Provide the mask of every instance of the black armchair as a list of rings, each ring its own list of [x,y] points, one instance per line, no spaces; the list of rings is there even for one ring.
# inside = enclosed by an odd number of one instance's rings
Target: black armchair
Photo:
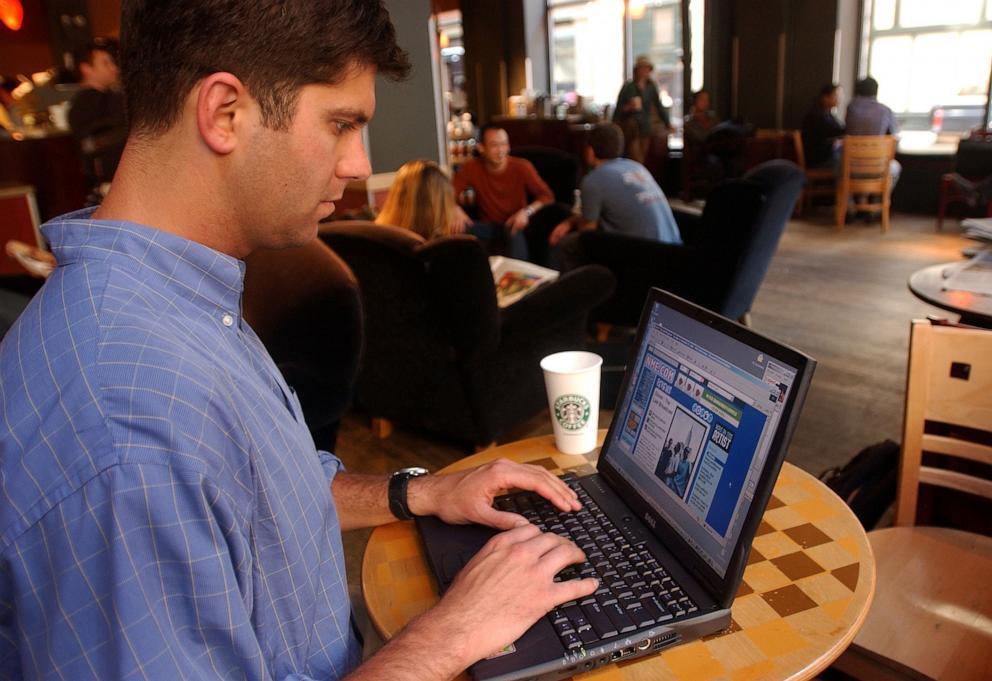
[[[318,448],[333,451],[340,420],[350,403],[358,370],[362,345],[363,320],[357,280],[344,261],[317,238],[305,246],[291,249],[257,251],[247,258],[243,302],[244,316],[267,348],[287,382],[297,393],[308,426]]]
[[[342,221],[322,225],[321,238],[343,257],[359,279],[366,325],[365,354],[357,385],[357,402],[374,416],[475,444],[490,444],[504,431],[547,407],[539,359],[552,352],[583,347],[588,311],[611,295],[614,278],[602,267],[581,268],[544,285],[506,309],[498,309],[490,267],[481,242],[471,237],[457,235],[426,243],[411,231],[359,221]]]
[[[757,166],[740,179],[726,181],[716,186],[708,199],[701,218],[676,214],[685,244],[681,245],[664,244],[636,237],[595,231],[578,234],[578,248],[585,262],[606,266],[616,275],[617,283],[615,295],[592,313],[594,321],[636,327],[649,287],[660,287],[733,319],[746,318],[804,183],[803,172],[795,163],[776,159]]]

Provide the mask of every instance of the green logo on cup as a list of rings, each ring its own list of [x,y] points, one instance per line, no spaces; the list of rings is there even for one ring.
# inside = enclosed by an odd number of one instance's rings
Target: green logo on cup
[[[554,416],[560,427],[566,431],[577,431],[581,429],[588,423],[590,415],[590,403],[585,397],[575,394],[565,394],[556,399],[554,405]]]

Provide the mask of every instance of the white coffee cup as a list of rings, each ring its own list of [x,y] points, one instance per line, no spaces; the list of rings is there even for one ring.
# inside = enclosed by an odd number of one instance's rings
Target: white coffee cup
[[[597,354],[581,351],[567,351],[553,354],[542,359],[540,364],[543,369],[556,446],[564,454],[584,454],[595,449],[597,439],[601,366],[603,359]]]

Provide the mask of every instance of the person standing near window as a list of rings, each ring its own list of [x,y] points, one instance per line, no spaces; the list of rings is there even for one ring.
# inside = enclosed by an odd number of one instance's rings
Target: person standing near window
[[[666,139],[671,124],[668,110],[662,104],[657,86],[651,78],[654,65],[646,55],[639,55],[636,60],[633,71],[633,79],[625,83],[619,93],[613,117],[613,121],[619,125],[627,142],[624,155],[629,158],[643,164],[652,141],[656,139]]]

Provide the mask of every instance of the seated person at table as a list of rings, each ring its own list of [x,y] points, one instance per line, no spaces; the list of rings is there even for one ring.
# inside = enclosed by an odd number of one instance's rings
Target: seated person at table
[[[691,110],[684,120],[683,136],[686,146],[694,145],[701,147],[712,129],[719,122],[711,108],[710,94],[707,90],[702,89],[693,94]]]
[[[832,168],[838,163],[840,148],[840,139],[844,134],[844,124],[835,117],[833,110],[838,106],[840,86],[832,83],[823,87],[804,117],[801,131],[806,167],[811,168]]]
[[[427,240],[464,232],[468,219],[455,203],[452,183],[443,169],[435,162],[421,159],[407,162],[398,170],[381,211],[375,220],[377,224],[391,225],[411,230]]]
[[[556,573],[585,557],[576,545],[491,505],[498,490],[515,487],[537,491],[562,511],[580,509],[576,494],[541,466],[498,461],[448,475],[366,475],[345,471],[336,455],[316,449],[295,394],[240,311],[246,257],[258,249],[299,247],[312,242],[349,182],[370,176],[361,130],[374,113],[376,75],[402,77],[410,69],[382,0],[251,0],[135,0],[123,3],[121,21],[123,78],[131,132],[115,180],[103,204],[49,221],[43,229],[59,264],[0,344],[0,408],[6,428],[0,442],[0,514],[4,521],[0,578],[0,679],[224,679],[284,681],[385,679],[407,681],[453,678],[471,663],[500,649],[557,605],[589,595],[598,587],[594,578],[554,582]],[[430,513],[454,523],[479,522],[502,530],[466,565],[437,605],[421,614],[364,663],[351,609],[341,532]]]
[[[453,178],[456,198],[469,209],[477,209],[477,222],[468,227],[467,232],[477,236],[493,248],[505,250],[507,255],[520,259],[528,259],[526,242],[521,234],[531,223],[534,216],[541,208],[553,204],[554,195],[529,161],[509,156],[510,147],[508,133],[497,125],[489,124],[480,128],[478,145],[479,157],[469,160]]]
[[[674,244],[681,244],[681,236],[665,194],[644,166],[633,160],[620,157],[624,147],[623,133],[617,125],[612,123],[600,123],[591,132],[584,151],[586,163],[591,169],[581,182],[581,215],[575,215],[559,224],[549,236],[550,245],[560,244],[560,263],[564,271],[584,264],[584,258],[578,250],[578,234],[573,232],[596,229]]]
[[[845,121],[847,135],[864,136],[897,135],[900,130],[892,110],[877,100],[879,85],[875,79],[870,76],[858,81],[855,85],[855,94],[848,106]],[[891,183],[891,188],[894,189],[901,172],[901,165],[894,159],[890,163]]]
[[[76,62],[81,80],[81,88],[72,101],[68,117],[71,131],[84,156],[88,181],[92,186],[111,181],[121,157],[127,132],[123,97],[118,90],[119,69],[112,54],[112,45],[106,42],[94,42],[76,54]]]

